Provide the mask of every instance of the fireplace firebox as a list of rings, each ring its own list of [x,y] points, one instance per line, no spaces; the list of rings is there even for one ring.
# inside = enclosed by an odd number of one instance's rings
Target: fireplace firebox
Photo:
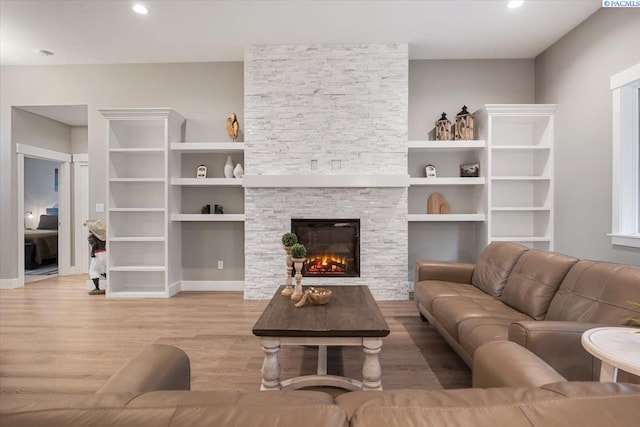
[[[297,235],[299,243],[303,244],[307,250],[307,258],[301,274],[306,277],[360,277],[360,219],[291,219],[291,231]]]

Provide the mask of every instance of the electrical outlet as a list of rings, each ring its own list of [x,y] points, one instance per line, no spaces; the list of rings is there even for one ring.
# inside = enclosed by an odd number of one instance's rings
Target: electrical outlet
[[[95,211],[98,212],[104,212],[105,210],[105,205],[102,203],[96,203],[95,207]]]
[[[223,263],[222,259],[221,261],[220,259],[218,262],[218,267],[216,268],[221,269],[223,269],[224,268]]]

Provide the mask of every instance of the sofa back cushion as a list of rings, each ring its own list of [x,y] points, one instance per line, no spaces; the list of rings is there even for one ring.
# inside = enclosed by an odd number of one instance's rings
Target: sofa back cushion
[[[508,277],[516,263],[522,254],[528,250],[526,247],[512,243],[502,242],[493,242],[484,249],[477,260],[472,277],[472,284],[486,293],[499,299]]]
[[[551,301],[562,281],[570,269],[577,263],[579,259],[556,253],[534,250],[529,250],[520,257],[510,274],[501,295],[501,300],[510,306],[538,320],[544,319]]]
[[[612,325],[627,325],[630,317],[639,315],[628,302],[640,300],[640,268],[613,263],[582,260],[575,264],[573,268],[568,272],[550,304],[545,320],[570,321],[607,324]]]

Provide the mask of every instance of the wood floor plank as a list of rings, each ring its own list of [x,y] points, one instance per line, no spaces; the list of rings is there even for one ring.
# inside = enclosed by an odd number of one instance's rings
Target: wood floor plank
[[[84,289],[87,276],[75,275],[53,278],[29,284],[24,289],[0,290],[0,393],[90,393],[98,389],[119,367],[149,344],[158,343],[175,345],[186,351],[192,362],[192,386],[193,390],[226,389],[251,391],[259,389],[263,356],[258,338],[250,332],[268,301],[244,301],[240,292],[196,292],[182,293],[171,299],[107,299],[103,296],[90,296]],[[432,389],[470,387],[470,371],[433,328],[420,320],[414,301],[394,301],[378,303],[391,332],[384,340],[380,356],[383,386],[387,389],[413,388]],[[282,379],[316,372],[317,349],[313,347],[287,347],[281,349]],[[329,348],[328,360],[330,373],[361,379],[363,352],[358,347]]]

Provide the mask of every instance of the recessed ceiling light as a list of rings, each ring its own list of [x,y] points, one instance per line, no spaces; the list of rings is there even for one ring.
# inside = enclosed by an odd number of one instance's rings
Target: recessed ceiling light
[[[512,0],[508,2],[507,7],[511,9],[518,8],[523,5],[524,1],[522,0]]]
[[[147,7],[142,4],[135,4],[132,8],[134,12],[139,13],[137,14],[145,15],[149,13],[149,11]]]

